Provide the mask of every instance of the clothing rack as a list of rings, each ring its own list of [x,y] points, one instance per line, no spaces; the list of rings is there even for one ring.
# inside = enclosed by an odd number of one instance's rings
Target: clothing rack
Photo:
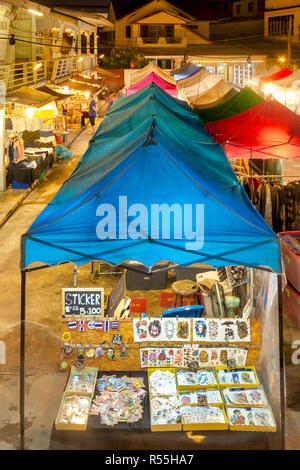
[[[298,175],[290,175],[292,176],[286,175],[280,175],[278,174],[274,175],[256,174],[249,175],[247,174],[236,172],[235,171],[236,175],[242,176],[248,178],[258,178],[256,179],[265,178],[275,178],[273,177],[282,178],[299,178],[300,180],[300,176]]]

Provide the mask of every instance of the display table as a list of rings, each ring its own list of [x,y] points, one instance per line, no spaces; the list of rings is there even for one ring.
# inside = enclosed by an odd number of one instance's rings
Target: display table
[[[50,439],[49,450],[145,450],[149,449],[154,450],[226,450],[237,449],[244,450],[249,449],[254,450],[259,449],[259,450],[280,449],[280,436],[278,432],[274,433],[248,432],[212,431],[174,432],[152,432],[149,430],[137,429],[133,429],[129,431],[124,429],[110,428],[102,429],[93,427],[91,422],[86,431],[57,431],[53,425]]]
[[[201,431],[185,432],[181,431],[151,432],[150,427],[150,417],[149,394],[144,398],[144,409],[142,419],[133,424],[120,423],[112,427],[101,423],[99,415],[90,415],[86,431],[62,430],[57,430],[53,424],[48,450],[174,450],[185,450],[208,449],[212,450],[245,449],[256,449],[267,450],[280,448],[280,432],[256,432],[212,431]],[[148,376],[146,371],[106,372],[98,372],[98,378],[106,375],[142,377],[148,390]]]

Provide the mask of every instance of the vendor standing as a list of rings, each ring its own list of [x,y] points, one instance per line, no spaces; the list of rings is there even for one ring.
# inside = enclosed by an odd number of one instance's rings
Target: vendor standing
[[[95,120],[97,116],[97,107],[95,97],[93,96],[91,101],[89,105],[89,120],[92,127],[92,132],[94,135],[95,131]]]

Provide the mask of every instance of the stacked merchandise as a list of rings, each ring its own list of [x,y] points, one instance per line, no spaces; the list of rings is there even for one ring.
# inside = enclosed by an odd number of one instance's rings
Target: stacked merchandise
[[[98,368],[86,368],[82,371],[79,371],[76,367],[72,367],[69,378],[62,400],[58,415],[55,422],[56,429],[65,430],[86,430],[91,406],[92,398],[94,393],[98,371]]]
[[[276,425],[272,411],[263,388],[260,384],[254,367],[250,366],[242,368],[228,368],[224,366],[194,370],[188,369],[148,369],[151,425],[151,431],[227,430],[238,431],[253,431],[276,432]]]

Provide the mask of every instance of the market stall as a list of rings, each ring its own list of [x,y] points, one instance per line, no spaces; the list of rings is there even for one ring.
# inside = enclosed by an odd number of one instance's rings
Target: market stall
[[[265,101],[241,113],[227,119],[211,122],[206,125],[207,130],[218,142],[222,144],[225,152],[228,158],[242,158],[246,159],[250,158],[269,159],[278,158],[287,159],[300,157],[300,117],[275,100]]]
[[[172,75],[176,81],[187,78],[188,77],[198,72],[200,68],[191,63],[185,63],[179,68],[171,71],[170,73],[171,77]]]
[[[68,80],[55,87],[55,91],[62,93],[65,93],[66,97],[63,104],[67,112],[66,118],[68,128],[74,128],[81,127],[82,123],[82,117],[85,112],[85,117],[88,117],[89,104],[93,96],[98,96],[101,92],[102,88],[99,84],[90,82],[92,80],[83,78],[85,77],[80,77],[80,81],[75,80],[74,78]]]
[[[30,188],[36,180],[43,177],[53,163],[56,143],[54,133],[54,121],[55,117],[58,113],[55,100],[58,99],[51,94],[28,87],[24,86],[7,95],[5,109],[5,127],[6,131],[5,136],[6,160],[7,174],[7,185],[16,188]]]
[[[153,72],[151,72],[151,73],[141,80],[137,82],[134,82],[127,90],[127,95],[131,95],[131,94],[135,93],[148,85],[153,82],[157,85],[163,90],[172,96],[177,96],[178,94],[177,86],[164,79],[157,75]]]
[[[187,100],[191,104],[197,103],[197,100],[201,94],[206,93],[210,89],[216,85],[221,81],[224,82],[221,76],[214,74],[209,72],[203,68],[200,68],[198,72],[187,78],[181,80],[177,82],[179,93],[179,98]]]
[[[25,303],[26,273],[48,267],[59,270],[59,264],[72,262],[76,266],[98,261],[144,273],[137,264],[141,264],[149,276],[198,263],[211,266],[209,273],[199,271],[193,289],[188,293],[185,280],[176,290],[182,302],[193,293],[194,305],[177,311],[173,316],[164,311],[174,300],[175,285],[159,290],[161,301],[148,310],[145,291],[135,298],[126,299],[108,314],[104,301],[105,291],[101,285],[70,288],[57,282],[56,288],[62,289],[62,316],[58,325],[61,331],[61,369],[69,372],[51,438],[50,448],[119,449],[174,449],[207,448],[244,448],[251,444],[256,448],[280,448],[284,446],[284,400],[281,316],[281,260],[279,239],[253,207],[236,177],[221,147],[214,143],[203,127],[198,130],[153,99],[129,113],[125,123],[121,114],[133,97],[128,97],[115,104],[119,111],[108,113],[85,154],[71,175],[22,238],[21,383],[21,437],[24,445],[25,327]],[[204,439],[190,439],[187,431],[200,431]],[[165,211],[160,222],[156,212],[163,203]],[[206,307],[196,305],[197,299]]]
[[[196,113],[203,122],[217,121],[226,119],[232,117],[241,113],[264,101],[262,98],[249,88],[245,87],[239,92],[233,96],[231,96],[222,103],[215,106],[199,108],[195,110]]]
[[[231,97],[237,94],[237,90],[230,84],[224,81],[225,80],[220,80],[218,83],[207,90],[203,92],[199,93],[197,99],[193,101],[193,105],[195,109],[200,107],[211,106],[219,104],[227,100]]]
[[[175,80],[171,75],[167,73],[161,68],[152,62],[149,62],[146,66],[141,69],[136,70],[132,75],[131,78],[131,84],[134,84],[143,80],[149,75],[152,73],[164,80],[174,85],[176,85],[176,81]]]

